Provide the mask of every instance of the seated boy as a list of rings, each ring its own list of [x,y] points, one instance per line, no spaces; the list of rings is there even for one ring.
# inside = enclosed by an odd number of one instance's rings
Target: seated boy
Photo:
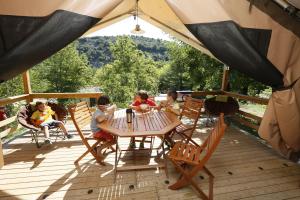
[[[162,108],[166,108],[166,111],[172,112],[177,115],[180,115],[180,107],[177,101],[177,99],[178,95],[176,90],[169,90],[167,94],[167,100],[161,102],[157,109],[160,110]]]
[[[100,96],[97,102],[97,108],[95,112],[93,114],[90,127],[94,138],[107,142],[103,145],[97,148],[97,155],[103,158],[103,154],[100,152],[104,149],[116,143],[115,139],[111,134],[104,131],[99,128],[99,124],[108,118],[108,116],[113,114],[117,107],[114,105],[110,106],[110,101],[108,96],[102,95],[104,96]]]
[[[157,108],[157,107],[154,101],[150,100],[148,95],[147,91],[143,90],[140,90],[137,94],[135,98],[135,100],[129,107],[139,112],[147,111],[150,109],[143,110],[141,105],[145,104],[151,107]],[[135,143],[135,139],[136,138],[132,137],[130,143],[130,148],[134,148],[136,147]],[[146,138],[147,137],[143,137],[141,142],[140,144],[140,148],[144,148],[144,142]]]
[[[32,123],[37,127],[39,127],[44,131],[45,139],[45,144],[52,144],[49,133],[49,130],[50,128],[59,127],[61,128],[65,136],[69,139],[73,137],[72,135],[68,134],[68,133],[64,125],[61,121],[54,120],[51,115],[55,115],[57,119],[57,117],[55,113],[49,106],[45,105],[45,103],[41,102],[36,102],[36,109],[37,109],[32,115],[30,118]]]

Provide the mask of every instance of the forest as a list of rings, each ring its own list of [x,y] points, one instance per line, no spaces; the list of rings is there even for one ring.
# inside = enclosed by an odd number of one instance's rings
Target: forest
[[[221,85],[222,75],[224,64],[179,41],[167,41],[135,36],[121,36],[117,37],[103,37],[81,38],[69,45],[41,63],[30,69],[31,83],[33,92],[74,92],[83,91],[87,88],[96,88],[110,96],[113,101],[121,106],[127,105],[132,99],[137,90],[144,89],[148,91],[153,95],[164,93],[169,89],[184,90],[219,90]],[[230,90],[238,93],[255,96],[269,95],[271,91],[269,87],[257,82],[234,70],[230,70]],[[0,85],[0,94],[1,98],[22,94],[22,86],[21,75],[11,80],[5,82]]]

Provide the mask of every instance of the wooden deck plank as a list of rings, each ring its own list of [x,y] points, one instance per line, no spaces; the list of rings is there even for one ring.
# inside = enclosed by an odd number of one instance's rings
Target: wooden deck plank
[[[146,170],[127,172],[120,172],[115,184],[113,173],[114,154],[109,154],[105,160],[108,166],[99,166],[89,155],[80,162],[81,170],[77,169],[73,163],[76,159],[85,149],[82,145],[77,134],[71,131],[76,137],[71,140],[61,140],[49,147],[36,148],[27,135],[20,137],[8,144],[3,146],[3,151],[6,165],[0,171],[0,199],[41,199],[45,197],[49,199],[147,199],[198,199],[198,195],[190,186],[177,191],[169,190],[168,185],[175,182],[178,175],[172,165],[168,162],[169,174],[168,184],[163,170]],[[295,199],[300,198],[299,188],[300,176],[300,166],[286,160],[279,156],[271,149],[260,143],[252,137],[248,136],[233,128],[229,128],[215,153],[212,157],[207,166],[215,176],[215,185],[214,189],[215,199]],[[208,185],[208,177],[201,172],[198,176],[203,177],[196,180],[206,192]],[[199,132],[195,134],[195,139],[200,142],[207,137],[206,128],[201,128]],[[137,152],[136,157],[140,160],[136,163],[154,162],[153,158],[148,160],[144,153]],[[125,166],[133,164],[129,151],[119,163]],[[127,148],[129,140],[125,138],[120,141],[121,148]],[[155,142],[159,144],[160,140],[156,138]],[[134,185],[134,189],[130,189],[130,185]],[[92,193],[88,194],[91,189]]]

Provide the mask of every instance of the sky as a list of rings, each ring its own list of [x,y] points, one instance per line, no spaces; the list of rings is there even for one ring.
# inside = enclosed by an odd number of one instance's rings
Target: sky
[[[133,17],[129,17],[102,29],[99,30],[86,36],[86,37],[101,36],[108,36],[127,35],[135,35],[130,32],[130,31],[134,29],[136,24],[136,22]],[[146,31],[145,32],[144,34],[138,34],[141,36],[153,38],[158,39],[167,40],[169,41],[173,39],[167,34],[160,29],[143,20],[139,18],[138,22],[142,30]]]

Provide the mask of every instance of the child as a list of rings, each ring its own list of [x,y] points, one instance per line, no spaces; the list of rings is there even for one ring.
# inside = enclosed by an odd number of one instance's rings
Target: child
[[[135,98],[135,100],[129,107],[139,112],[148,111],[149,111],[149,108],[145,110],[146,109],[143,109],[142,105],[145,104],[151,107],[156,108],[157,108],[156,103],[149,99],[149,97],[146,90],[140,90],[137,94]],[[135,139],[136,138],[132,137],[130,143],[130,148],[135,148]],[[140,148],[144,148],[144,142],[146,138],[147,137],[143,137],[140,144]]]
[[[92,117],[91,124],[91,129],[94,138],[108,142],[106,144],[101,146],[97,148],[97,155],[101,157],[103,157],[101,150],[110,146],[116,143],[115,139],[111,134],[104,131],[99,128],[98,125],[102,122],[107,119],[109,115],[113,114],[116,109],[116,105],[114,105],[110,106],[110,101],[108,96],[102,95],[104,96],[100,96],[97,102],[97,108]]]
[[[137,111],[143,111],[142,107],[140,106],[143,104],[145,104],[152,107],[156,107],[155,101],[154,103],[153,101],[149,99],[149,97],[147,93],[148,92],[144,90],[140,90],[139,92],[138,90],[136,97],[135,96],[135,101],[130,105],[130,109],[131,108]]]
[[[6,112],[6,110],[4,106],[0,106],[0,121],[2,121],[8,118]],[[2,126],[4,127],[0,128],[0,131],[4,130],[8,127],[6,126]]]
[[[4,106],[0,106],[0,121],[2,121],[6,119],[7,119],[7,114],[6,116],[5,107]]]
[[[177,115],[180,115],[180,107],[177,101],[177,99],[178,95],[176,90],[169,90],[167,94],[167,99],[166,101],[162,101],[158,107],[158,111],[159,110],[162,108],[166,108],[166,111],[168,111],[172,112]]]
[[[36,102],[36,106],[37,110],[34,112],[30,118],[32,123],[37,127],[39,127],[43,129],[45,137],[45,144],[52,144],[49,133],[49,129],[55,127],[60,127],[68,139],[71,139],[73,136],[69,134],[68,133],[64,125],[61,121],[54,120],[51,115],[55,115],[57,119],[57,117],[54,111],[48,106],[47,106],[42,102]]]

